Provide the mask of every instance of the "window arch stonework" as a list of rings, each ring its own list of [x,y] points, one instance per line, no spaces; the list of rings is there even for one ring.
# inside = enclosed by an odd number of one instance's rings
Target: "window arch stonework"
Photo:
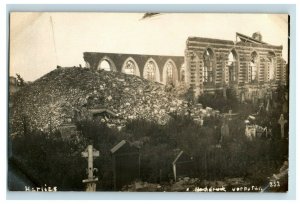
[[[204,51],[203,56],[203,65],[202,72],[203,72],[202,77],[203,81],[202,79],[204,85],[210,85],[214,84],[215,78],[215,67],[216,65],[215,54],[211,48],[208,48]]]
[[[143,72],[143,78],[147,79],[147,80],[160,82],[160,76],[159,69],[156,62],[151,58],[150,59],[149,58],[145,64]]]
[[[140,76],[140,73],[139,68],[136,62],[133,58],[130,57],[128,58],[124,61],[122,68],[122,71],[123,73],[133,75]]]

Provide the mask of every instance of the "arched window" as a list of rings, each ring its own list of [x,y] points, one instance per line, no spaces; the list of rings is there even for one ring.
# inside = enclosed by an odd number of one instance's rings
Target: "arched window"
[[[170,84],[175,85],[178,83],[178,71],[176,65],[172,59],[168,59],[165,63],[163,67],[162,78],[162,83],[166,85],[166,84]]]
[[[268,80],[270,80],[270,81],[275,79],[276,74],[275,73],[276,69],[275,68],[275,56],[276,56],[274,52],[268,52],[267,61],[267,70],[265,71],[269,72],[267,74]]]
[[[138,65],[135,60],[131,57],[128,57],[124,62],[122,66],[122,70],[121,68],[122,73],[128,74],[129,75],[133,75],[140,76],[140,73]]]
[[[172,63],[171,62],[167,62],[166,67],[166,83],[170,83],[173,82],[173,71],[174,67]]]
[[[207,51],[206,49],[203,56],[204,62],[203,78],[203,82],[206,83],[212,83],[213,81],[213,65],[214,55],[211,49],[207,49]]]
[[[125,65],[124,68],[124,73],[132,75],[136,74],[135,73],[136,67],[133,61],[132,60],[128,60]]]
[[[185,82],[185,66],[183,63],[180,69],[180,80],[181,82]]]
[[[152,61],[148,61],[146,65],[145,66],[144,74],[144,78],[151,81],[155,81],[156,79],[156,66],[154,62]]]
[[[98,71],[99,70],[111,71],[111,66],[109,62],[110,61],[105,60],[102,60],[98,67]]]
[[[233,50],[229,53],[228,57],[227,66],[228,66],[228,70],[229,82],[236,82],[237,80],[237,55],[235,51]]]
[[[258,69],[257,65],[258,57],[256,52],[255,51],[251,53],[250,67],[249,74],[249,81],[252,82],[253,82],[257,81],[257,77]]]

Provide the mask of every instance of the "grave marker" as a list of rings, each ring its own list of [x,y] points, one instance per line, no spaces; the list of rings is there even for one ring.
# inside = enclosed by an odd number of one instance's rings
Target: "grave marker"
[[[85,152],[82,152],[82,157],[84,157],[88,159],[88,172],[87,170],[88,175],[88,179],[85,179],[81,182],[86,183],[86,191],[95,192],[96,190],[96,183],[98,180],[98,178],[93,175],[94,170],[97,170],[97,168],[93,168],[93,163],[94,157],[99,157],[99,151],[95,150],[92,145],[88,145],[88,146]]]
[[[282,113],[278,121],[279,125],[280,123],[281,131],[281,137],[283,140],[284,136],[284,126],[287,122],[287,120],[285,120],[283,115]]]

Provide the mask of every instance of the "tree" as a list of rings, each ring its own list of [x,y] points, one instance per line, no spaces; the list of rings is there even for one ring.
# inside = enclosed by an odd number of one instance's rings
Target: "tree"
[[[16,74],[17,78],[17,86],[21,87],[25,86],[25,82],[24,79],[19,75],[21,74]]]

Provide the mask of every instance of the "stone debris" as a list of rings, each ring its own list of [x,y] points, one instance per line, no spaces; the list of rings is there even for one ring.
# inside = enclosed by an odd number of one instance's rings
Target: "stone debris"
[[[178,181],[171,185],[171,191],[179,192],[184,191],[192,191],[196,188],[225,188],[231,186],[245,186],[250,185],[250,183],[245,181],[243,178],[226,178],[223,180],[201,180],[197,178],[192,178],[186,177],[184,178],[180,178]]]
[[[122,191],[133,192],[159,192],[163,191],[163,189],[161,185],[159,184],[148,183],[148,182],[137,181],[132,184],[124,186],[122,189]]]
[[[136,181],[128,185],[123,186],[122,191],[134,192],[138,191],[143,192],[165,192],[163,191],[180,192],[193,191],[198,188],[208,189],[213,188],[217,188],[230,190],[230,186],[231,187],[250,186],[250,182],[246,181],[242,178],[225,178],[222,180],[201,180],[198,178],[183,177],[185,178],[179,178],[177,182],[166,182],[161,184],[155,183],[149,183],[140,181]]]
[[[186,177],[182,178],[179,178],[179,180],[171,185],[171,188],[170,186],[172,193],[173,191],[175,192],[179,192],[186,191],[186,189],[192,188],[198,186],[200,184],[200,180],[197,178],[193,178]]]
[[[106,118],[103,120],[111,127],[115,127],[118,129],[122,129],[127,121],[139,118],[156,122],[162,125],[166,123],[171,118],[170,113],[186,115],[190,114],[199,124],[203,124],[203,118],[218,113],[210,108],[203,109],[201,104],[189,107],[188,102],[179,98],[175,92],[166,92],[164,85],[156,82],[149,81],[133,75],[127,75],[122,73],[102,71],[94,72],[88,69],[72,67],[73,68],[62,68],[54,70],[35,81],[19,92],[14,95],[12,99],[13,106],[10,111],[11,116],[10,125],[12,133],[23,131],[25,122],[34,128],[44,131],[49,131],[50,128],[54,129],[66,122],[74,122],[91,118],[90,109],[104,108],[115,112],[118,117]]]

